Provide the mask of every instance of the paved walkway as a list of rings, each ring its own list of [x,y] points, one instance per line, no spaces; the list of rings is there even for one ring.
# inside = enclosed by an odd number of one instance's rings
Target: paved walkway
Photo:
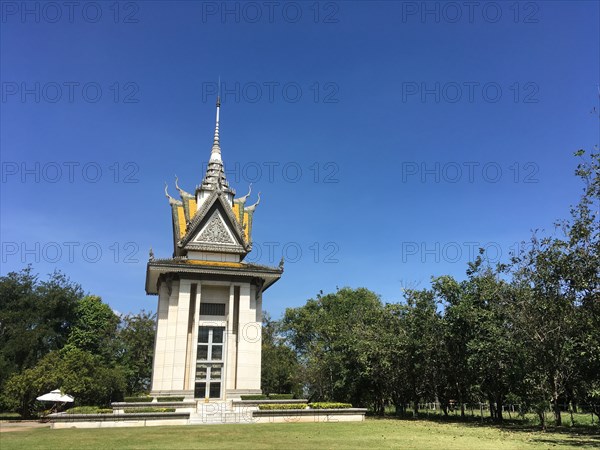
[[[24,421],[14,422],[4,421],[0,421],[0,432],[25,431],[35,428],[49,428],[51,424],[47,423],[41,423],[38,421]]]

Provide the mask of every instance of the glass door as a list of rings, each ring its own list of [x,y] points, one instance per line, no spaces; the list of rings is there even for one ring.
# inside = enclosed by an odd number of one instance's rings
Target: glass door
[[[222,397],[221,393],[222,389],[223,371],[224,337],[224,327],[209,327],[199,326],[195,386],[194,398],[206,398],[217,399]]]

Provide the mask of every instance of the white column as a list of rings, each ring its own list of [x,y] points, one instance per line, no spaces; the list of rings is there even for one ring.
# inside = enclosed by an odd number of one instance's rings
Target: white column
[[[187,389],[194,390],[195,388],[196,368],[197,350],[198,337],[199,317],[199,313],[201,298],[201,282],[197,281],[196,297],[195,308],[193,320],[192,344],[191,359],[190,375],[189,384]]]
[[[179,281],[173,281],[171,284],[171,294],[169,295],[168,310],[168,316],[166,326],[166,334],[164,352],[163,351],[164,361],[162,379],[162,385],[161,390],[166,391],[173,389],[172,381],[173,373],[174,359],[176,340],[175,342],[178,316],[179,288]]]
[[[186,354],[188,338],[188,326],[190,299],[191,280],[181,280],[179,284],[179,293],[177,305],[177,318],[175,324],[175,340],[173,360],[172,381],[171,390],[184,390],[185,368]]]
[[[243,283],[240,288],[239,334],[238,345],[237,389],[245,389],[260,390],[260,377],[261,329],[260,323],[256,322],[256,315],[255,288],[248,283]]]
[[[160,286],[157,313],[157,328],[156,332],[154,352],[151,391],[158,391],[163,389],[163,381],[164,359],[166,348],[166,341],[169,305],[169,297],[166,283],[162,282]]]
[[[233,333],[234,323],[235,285],[231,284],[230,288],[230,292],[227,310],[226,344],[225,373],[223,389],[223,393],[225,394],[226,390],[235,388],[235,356],[237,343],[236,342],[236,337]]]

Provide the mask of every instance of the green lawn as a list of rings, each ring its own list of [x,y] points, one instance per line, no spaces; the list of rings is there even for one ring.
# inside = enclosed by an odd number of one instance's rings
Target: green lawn
[[[222,448],[250,449],[271,448],[297,449],[378,448],[459,449],[498,449],[585,448],[600,447],[600,432],[588,429],[581,433],[566,430],[545,433],[527,428],[499,428],[487,425],[436,422],[369,418],[363,423],[323,423],[187,426],[131,428],[53,430],[47,428],[0,433],[0,446],[1,450],[20,449],[167,449]]]

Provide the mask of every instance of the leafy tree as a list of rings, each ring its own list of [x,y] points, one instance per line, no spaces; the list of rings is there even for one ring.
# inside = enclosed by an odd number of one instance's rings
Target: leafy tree
[[[439,393],[440,382],[439,378],[440,372],[440,350],[442,346],[441,335],[439,331],[441,323],[434,292],[430,290],[425,289],[421,290],[405,290],[406,301],[404,319],[404,327],[406,338],[406,369],[404,381],[410,389],[410,399],[413,405],[413,416],[418,416],[418,406],[420,401],[434,401]]]
[[[540,238],[534,235],[530,247],[514,257],[514,279],[520,290],[519,313],[515,317],[524,345],[530,352],[528,360],[528,374],[537,393],[538,402],[551,401],[556,426],[562,424],[560,402],[577,385],[587,385],[592,387],[597,379],[600,357],[599,335],[600,263],[600,226],[598,220],[598,203],[600,199],[600,154],[592,154],[590,162],[580,164],[576,172],[585,182],[584,192],[578,205],[571,209],[571,219],[556,223],[562,235]],[[589,372],[588,366],[596,369],[595,374]],[[575,154],[582,157],[585,152],[579,151]]]
[[[111,401],[122,399],[125,387],[125,376],[122,366],[107,366],[102,357],[81,349],[64,347],[64,349],[50,352],[39,361],[37,365],[18,374],[14,374],[8,381],[2,394],[4,403],[8,405],[25,417],[30,417],[38,411],[47,407],[35,401],[36,397],[57,388],[75,397],[75,405],[109,405]]]
[[[70,281],[63,273],[55,272],[45,281],[41,281],[32,272],[32,268],[29,266],[19,272],[11,272],[0,278],[0,392],[9,377],[13,374],[34,366],[43,356],[54,350],[60,349],[65,343],[76,317],[77,302],[83,297],[83,291],[79,285]]]
[[[371,344],[380,324],[382,305],[380,299],[375,293],[363,288],[356,289],[344,288],[332,294],[318,295],[316,299],[309,300],[305,306],[298,308],[287,308],[282,323],[282,329],[286,335],[288,342],[297,354],[306,374],[305,382],[311,399],[317,400],[350,402],[354,405],[380,404],[381,388],[375,384],[373,375],[376,369],[373,365],[376,361],[366,350],[365,343]]]
[[[276,393],[292,393],[299,397],[302,393],[302,388],[300,378],[301,368],[298,362],[295,352],[288,346],[285,343],[280,335],[280,322],[272,321],[268,313],[263,312],[262,343],[262,357],[261,386],[263,393],[267,394]]]
[[[127,380],[127,394],[132,395],[149,391],[152,372],[152,365],[156,324],[156,315],[143,310],[137,314],[129,314],[122,317],[121,323],[118,334],[119,343],[118,358],[121,365],[125,368]]]
[[[67,340],[66,348],[70,349],[73,348],[83,350],[102,357],[107,362],[113,361],[115,356],[117,330],[120,320],[118,316],[114,313],[108,304],[102,302],[101,298],[97,296],[86,296],[79,300],[76,309],[76,319]]]

